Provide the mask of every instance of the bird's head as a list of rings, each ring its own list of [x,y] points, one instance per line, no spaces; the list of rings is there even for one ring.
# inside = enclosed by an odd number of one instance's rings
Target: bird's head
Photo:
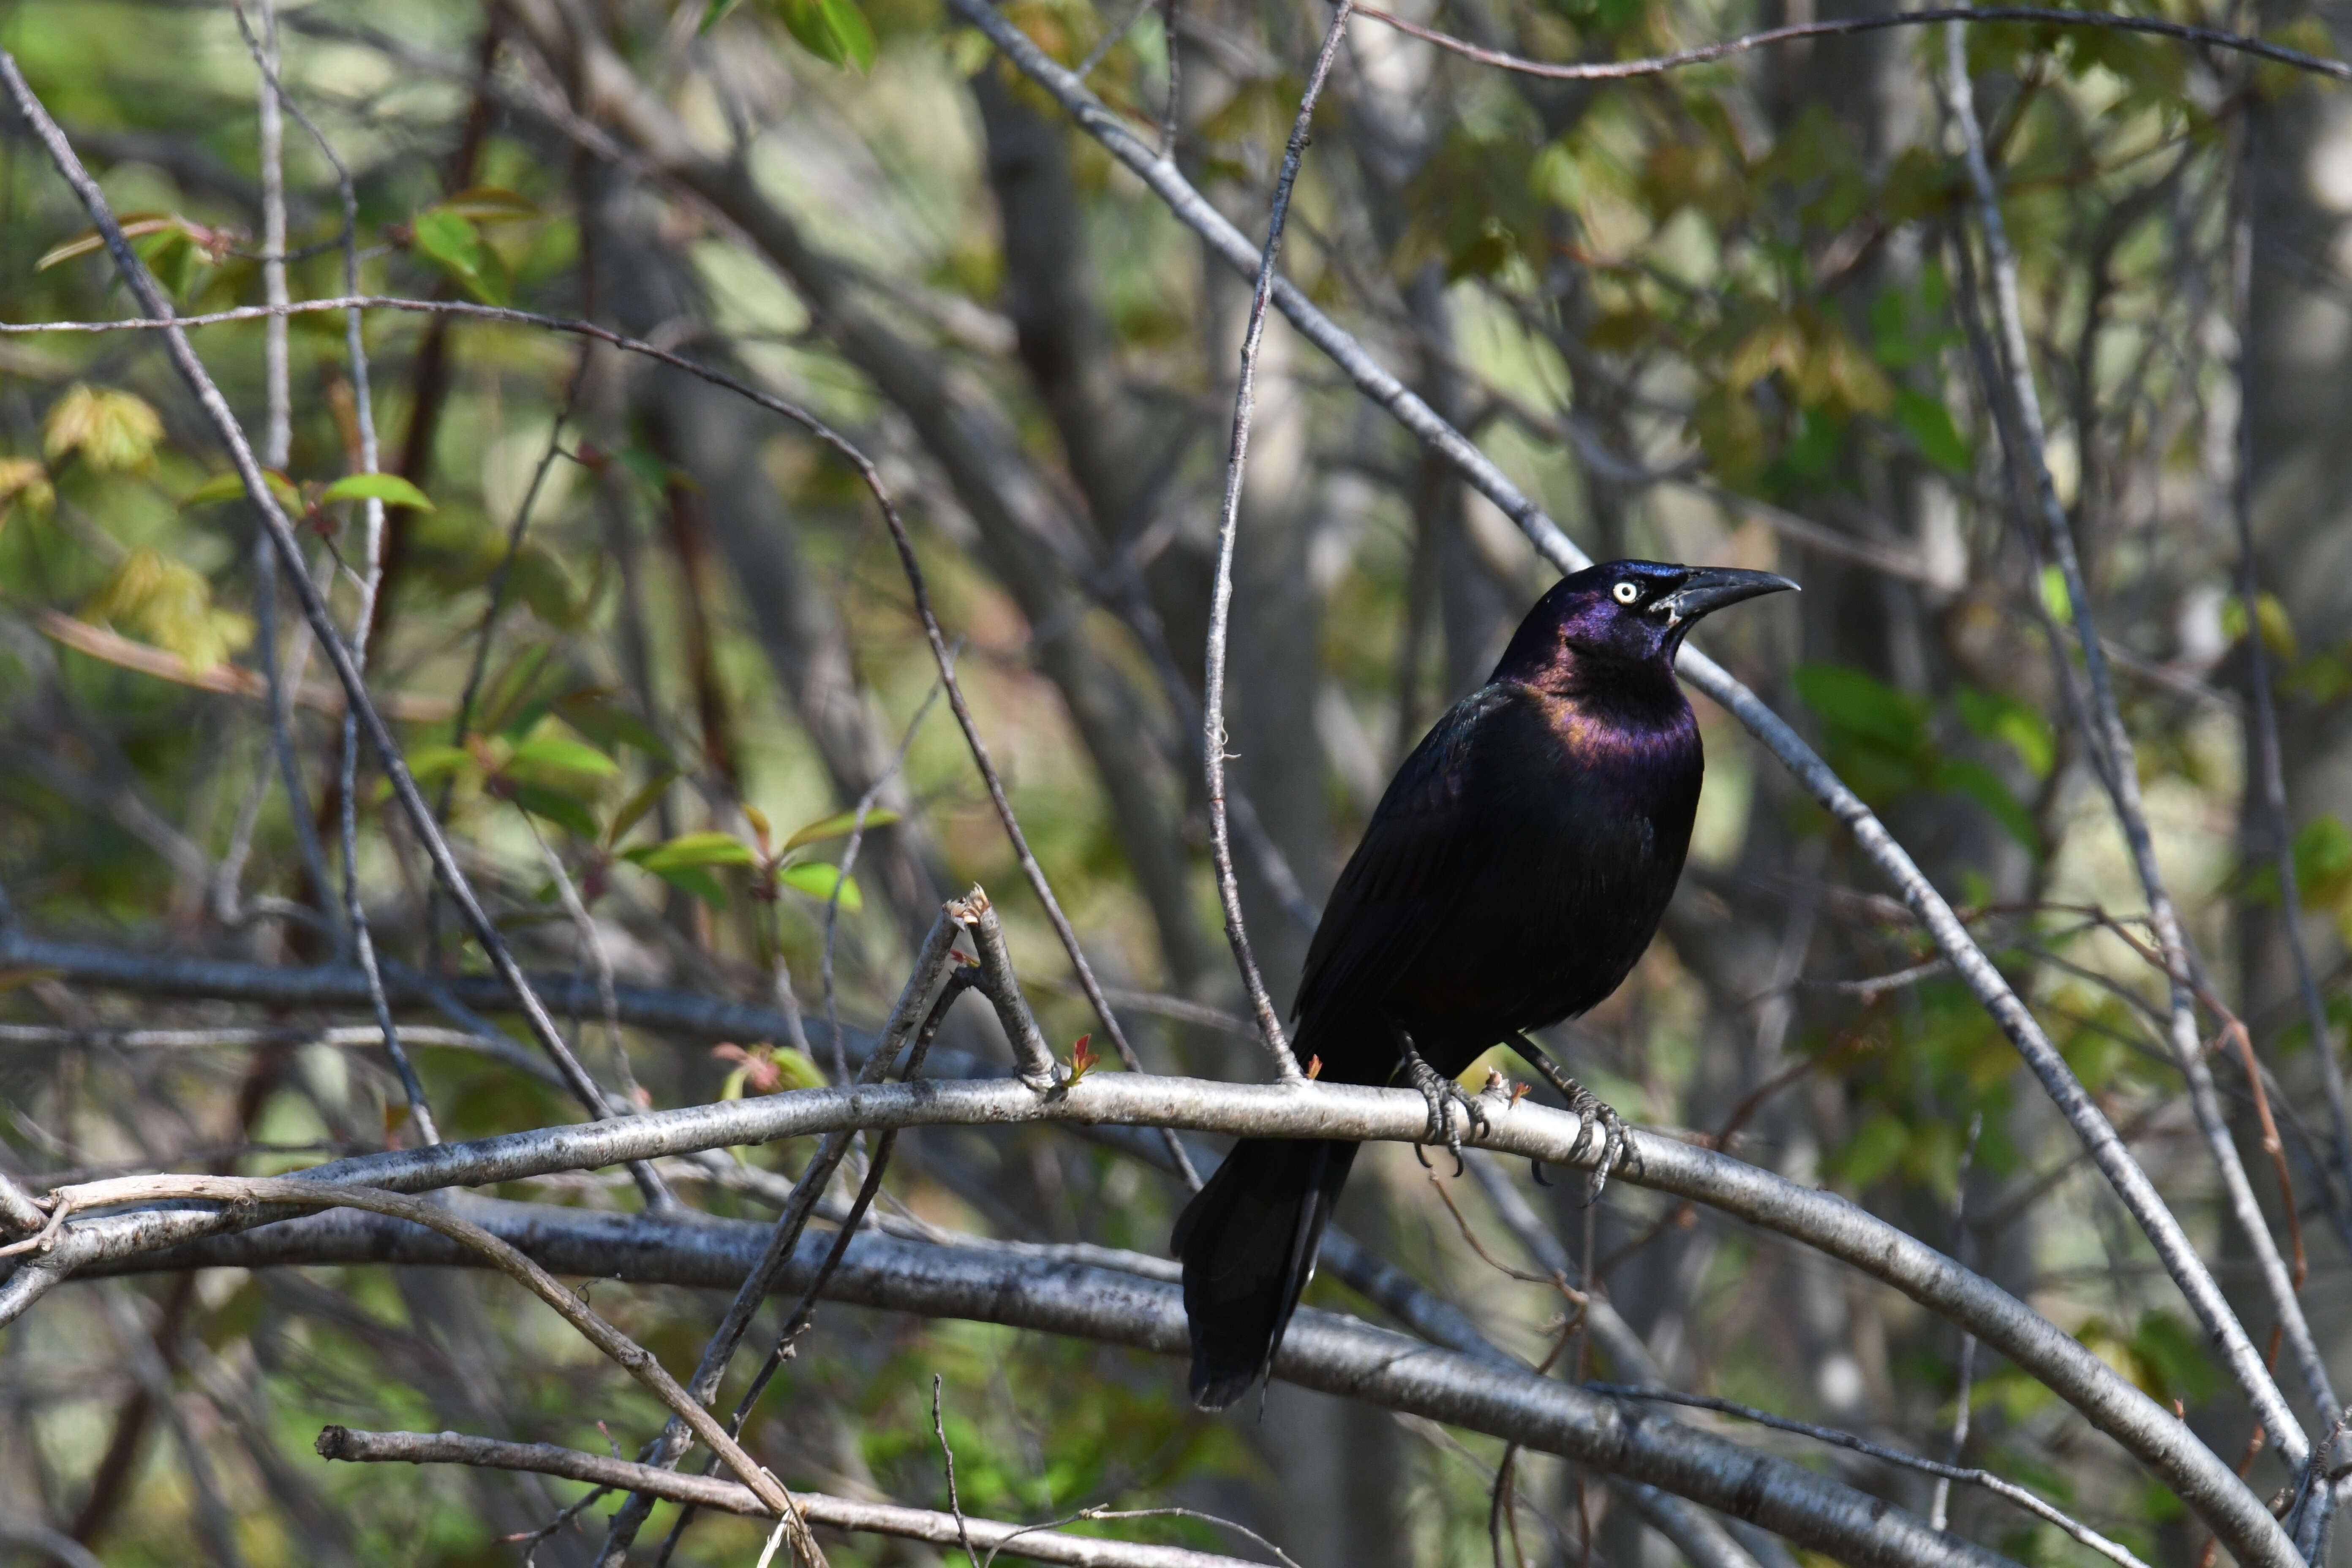
[[[1538,681],[1547,672],[1587,661],[1670,664],[1694,624],[1710,613],[1739,601],[1771,593],[1800,589],[1792,580],[1768,573],[1635,561],[1617,561],[1594,565],[1562,579],[1540,598],[1522,622],[1496,672],[1496,678]]]

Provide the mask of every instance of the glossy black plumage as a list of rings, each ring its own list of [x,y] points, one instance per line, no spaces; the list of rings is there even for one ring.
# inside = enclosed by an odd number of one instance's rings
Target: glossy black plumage
[[[1398,771],[1334,889],[1312,943],[1297,993],[1294,1049],[1302,1065],[1319,1058],[1323,1082],[1381,1085],[1398,1080],[1406,1038],[1437,1074],[1454,1077],[1501,1039],[1586,1011],[1616,989],[1646,948],[1680,875],[1700,790],[1704,757],[1694,717],[1672,672],[1672,658],[1694,620],[1726,603],[1795,585],[1776,576],[1619,561],[1564,578],[1530,610],[1488,683],[1447,711]],[[1268,1366],[1312,1268],[1318,1242],[1357,1148],[1350,1142],[1244,1139],[1187,1208],[1175,1227],[1193,1351],[1192,1394],[1203,1409],[1228,1405]]]

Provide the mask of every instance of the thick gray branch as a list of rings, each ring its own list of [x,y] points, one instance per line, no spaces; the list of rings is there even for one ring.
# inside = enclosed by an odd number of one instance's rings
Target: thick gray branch
[[[1415,1142],[1425,1131],[1426,1107],[1413,1092],[1320,1085],[1299,1089],[1100,1071],[1044,1100],[1015,1080],[866,1085],[819,1089],[333,1162],[303,1173],[311,1179],[367,1184],[405,1192],[491,1183],[860,1126],[1003,1125],[1034,1122],[1164,1126],[1256,1136],[1315,1136],[1384,1142]],[[1634,1131],[1620,1179],[1697,1202],[1804,1243],[1851,1264],[1965,1328],[2034,1376],[2134,1454],[2198,1513],[2242,1563],[2285,1568],[2299,1563],[2289,1539],[2259,1500],[2180,1422],[2052,1322],[1996,1285],[1836,1194],[1803,1187],[1727,1155]],[[148,1209],[75,1222],[25,1275],[78,1270],[270,1216]],[[1582,1124],[1573,1116],[1496,1094],[1488,1100],[1491,1129],[1474,1141],[1487,1148],[1567,1166],[1592,1163]],[[0,1323],[21,1310],[23,1278],[0,1284]]]
[[[1999,1568],[2004,1558],[1929,1530],[1916,1516],[1787,1461],[1756,1453],[1649,1411],[1526,1373],[1507,1371],[1343,1317],[1311,1310],[1299,1313],[1275,1363],[1275,1374],[1298,1385],[1503,1437],[1684,1497],[1829,1553],[1857,1568]],[[1188,1347],[1179,1288],[1134,1276],[967,1247],[930,1247],[867,1235],[856,1238],[824,1293],[829,1299],[881,1310],[978,1320],[1178,1356]],[[740,1222],[614,1215],[459,1197],[455,1210],[560,1272],[729,1289],[740,1279],[765,1239],[768,1226]],[[215,1261],[468,1263],[473,1256],[435,1235],[352,1214],[302,1220],[137,1260],[140,1267]],[[810,1278],[830,1237],[810,1237],[795,1257],[785,1288]]]

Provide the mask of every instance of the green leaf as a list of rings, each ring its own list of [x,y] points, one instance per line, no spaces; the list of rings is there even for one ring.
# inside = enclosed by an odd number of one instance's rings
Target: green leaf
[[[241,476],[232,469],[213,476],[184,498],[181,503],[184,508],[242,499],[247,494]],[[307,510],[298,488],[289,477],[276,469],[263,469],[264,484],[283,508],[298,514]]]
[[[408,480],[397,475],[379,472],[348,475],[332,482],[320,493],[320,501],[328,503],[353,500],[373,500],[423,512],[431,512],[436,509],[424,493]]]
[[[598,832],[592,814],[584,803],[561,791],[530,782],[509,779],[506,783],[515,804],[533,815],[554,822],[583,839],[595,840]]]
[[[610,751],[628,744],[667,765],[675,763],[668,743],[639,716],[613,700],[609,688],[585,688],[566,694],[552,704],[556,712],[589,740]]]
[[[512,750],[513,763],[577,773],[606,776],[617,773],[619,765],[605,754],[583,743],[554,735],[519,742]]]
[[[474,753],[461,746],[447,744],[429,744],[415,748],[407,753],[404,760],[412,778],[422,784],[454,774],[475,762]]]
[[[869,23],[852,0],[777,0],[777,11],[788,32],[813,53],[833,65],[854,65],[862,72],[870,70],[877,45]]]
[[[850,834],[856,825],[857,814],[854,809],[838,813],[808,824],[794,831],[782,847],[786,853],[808,844]],[[866,813],[865,826],[868,830],[890,825],[899,820],[899,813],[887,808],[872,808]]]
[[[677,773],[665,768],[638,789],[620,809],[605,833],[604,841],[608,847],[618,842],[649,812],[657,805]]]
[[[717,831],[698,831],[681,835],[657,846],[646,847],[628,852],[622,858],[658,875],[677,868],[719,865],[754,865],[757,860],[751,847],[732,835]]]
[[[740,0],[709,0],[698,28],[698,33],[707,34],[739,5]]]
[[[248,616],[214,605],[209,581],[192,568],[143,546],[128,553],[82,607],[82,618],[128,628],[156,646],[179,655],[192,671],[211,670],[251,640],[256,627]]]
[[[1955,700],[1963,721],[1978,736],[2009,743],[2035,778],[2045,779],[2055,762],[2055,737],[2046,715],[2011,697],[1964,686],[1956,689]]]
[[[653,869],[653,873],[670,884],[702,900],[715,910],[725,908],[726,895],[723,886],[707,870],[696,866],[673,866]]]
[[[1841,1173],[1857,1188],[1867,1188],[1895,1167],[1910,1143],[1910,1131],[1891,1112],[1880,1111],[1863,1123],[1835,1163]]]
[[[510,282],[504,261],[481,237],[473,221],[463,214],[441,205],[419,213],[411,226],[415,249],[437,264],[480,302],[495,305],[507,304]]]
[[[473,186],[450,195],[436,204],[434,210],[454,214],[476,222],[507,221],[536,218],[544,216],[537,205],[517,192],[499,186]]]
[[[144,468],[163,435],[162,420],[149,405],[131,393],[76,384],[57,399],[43,424],[44,453],[53,464],[69,453],[78,453],[89,468],[99,471],[122,471]]]
[[[820,900],[830,900],[838,885],[840,908],[852,913],[862,910],[862,897],[854,878],[843,878],[838,868],[828,863],[811,861],[785,867],[778,874],[779,882]]]
[[[571,577],[555,555],[536,544],[529,544],[516,555],[511,575],[512,587],[539,619],[560,629],[577,630],[588,608],[579,596]]]
[[[1943,400],[1907,389],[1897,389],[1893,410],[1897,423],[1910,435],[1926,458],[1948,471],[1965,475],[1973,468],[1973,456],[1968,442],[1960,436]]]
[[[2043,567],[2041,574],[2040,588],[2044,606],[2054,622],[2063,626],[2072,626],[2073,608],[2063,570],[2057,563],[2053,563]]]
[[[1809,664],[1797,667],[1790,678],[1801,699],[1826,721],[1897,753],[1909,755],[1925,744],[1923,707],[1916,700],[1881,682],[1860,669],[1840,665]]]

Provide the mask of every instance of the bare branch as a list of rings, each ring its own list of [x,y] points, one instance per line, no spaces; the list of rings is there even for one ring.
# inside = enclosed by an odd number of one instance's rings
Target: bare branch
[[[824,1088],[339,1161],[314,1168],[308,1178],[406,1191],[490,1184],[668,1154],[863,1127],[988,1126],[1034,1121],[1171,1126],[1253,1136],[1308,1136],[1412,1143],[1425,1132],[1426,1108],[1417,1093],[1323,1084],[1308,1094],[1282,1087],[1096,1072],[1055,1097],[1039,1097],[1016,1079]],[[1632,1130],[1618,1179],[1701,1203],[1841,1258],[1972,1332],[2051,1389],[2150,1468],[2250,1566],[2292,1568],[2292,1542],[2259,1500],[2177,1416],[2120,1377],[2080,1342],[2011,1295],[1850,1202],[1703,1148]],[[77,1220],[37,1262],[0,1287],[0,1324],[11,1320],[61,1276],[258,1221],[262,1216],[150,1210]],[[1585,1124],[1565,1113],[1497,1095],[1488,1101],[1491,1128],[1470,1142],[1498,1152],[1585,1169],[1596,1160]]]
[[[2207,47],[2241,52],[2337,79],[2352,80],[2352,66],[2242,35],[2133,15],[2024,6],[1929,8],[1909,12],[1820,20],[1778,27],[1652,58],[1567,64],[1537,61],[1487,48],[1366,5],[1361,13],[1409,35],[1482,64],[1552,80],[1618,80],[1661,74],[1779,44],[1941,22],[2021,22],[2069,28],[2108,29],[2163,37]]]
[[[1756,1524],[1862,1568],[2004,1568],[2005,1560],[1975,1545],[1927,1531],[1917,1517],[1792,1463],[1746,1448],[1639,1407],[1528,1373],[1499,1369],[1341,1316],[1302,1309],[1275,1363],[1275,1375],[1310,1389],[1491,1435],[1631,1478]],[[1187,1353],[1180,1288],[1136,1277],[969,1247],[935,1247],[867,1235],[854,1239],[828,1297],[880,1310],[974,1319],[1174,1355]],[[676,1220],[460,1198],[455,1210],[524,1240],[557,1268],[725,1287],[759,1248],[766,1227],[739,1222]],[[198,1255],[227,1260],[226,1244],[256,1249],[283,1232],[317,1238],[295,1258],[397,1258],[404,1263],[472,1262],[473,1253],[362,1215],[323,1215],[207,1245]],[[820,1242],[810,1237],[794,1268],[803,1277],[816,1266]]]

